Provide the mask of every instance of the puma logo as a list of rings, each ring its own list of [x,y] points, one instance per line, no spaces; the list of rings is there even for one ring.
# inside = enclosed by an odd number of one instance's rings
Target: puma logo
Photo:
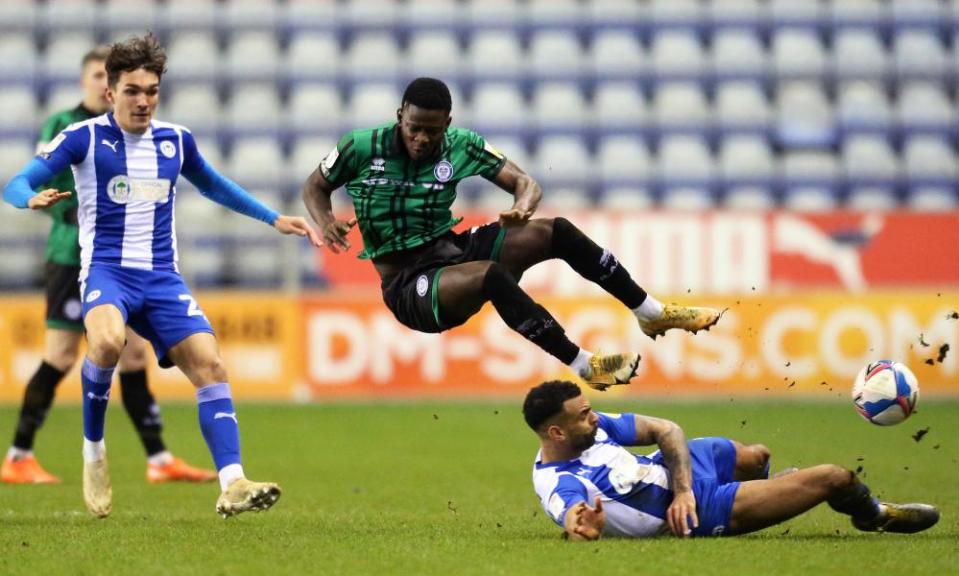
[[[238,422],[235,411],[232,413],[218,412],[214,416],[214,420],[223,418],[227,418],[231,419],[238,424]]]
[[[109,389],[105,394],[101,395],[97,395],[92,392],[87,392],[87,397],[91,400],[97,400],[107,402],[109,399],[110,393]]]
[[[120,140],[116,140],[111,143],[106,139],[102,139],[102,143],[107,146],[111,148],[111,150],[115,153],[117,152],[116,147],[119,141]]]

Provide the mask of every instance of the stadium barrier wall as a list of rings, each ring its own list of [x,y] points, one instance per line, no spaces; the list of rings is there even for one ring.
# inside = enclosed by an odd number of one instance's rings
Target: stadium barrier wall
[[[727,309],[719,325],[700,335],[672,334],[654,341],[641,334],[632,315],[611,298],[547,296],[541,300],[562,322],[573,339],[594,350],[637,349],[642,355],[639,378],[632,386],[607,392],[608,396],[770,395],[803,395],[847,398],[854,375],[868,361],[887,357],[906,362],[918,376],[924,395],[959,395],[959,291],[898,290],[856,294],[833,292],[731,296],[702,296],[687,294],[665,300],[716,306]],[[373,290],[298,296],[272,294],[200,293],[197,300],[216,329],[237,398],[274,401],[436,397],[515,397],[540,380],[570,375],[559,363],[508,329],[488,305],[466,325],[440,335],[416,334],[397,323]],[[19,402],[24,385],[41,358],[43,337],[43,299],[38,297],[0,297],[0,402]],[[160,400],[193,400],[193,389],[177,369],[161,370],[152,365],[151,382]],[[67,402],[80,397],[79,376],[75,369],[57,392]]]

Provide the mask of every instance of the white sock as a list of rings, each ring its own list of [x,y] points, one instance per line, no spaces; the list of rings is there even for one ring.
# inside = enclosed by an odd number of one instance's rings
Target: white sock
[[[633,312],[639,320],[647,321],[659,319],[663,313],[663,305],[651,295],[647,294],[647,296],[640,306],[632,310]]]
[[[32,450],[26,450],[11,446],[6,454],[7,458],[13,461],[21,460],[22,459],[33,455]]]
[[[165,450],[148,457],[148,465],[160,466],[167,465],[173,461],[173,455],[168,451]]]
[[[569,365],[578,375],[584,378],[589,376],[590,369],[589,362],[593,355],[594,354],[584,349],[580,348],[576,358]]]
[[[106,454],[105,441],[103,440],[94,442],[84,438],[83,445],[83,457],[85,462],[96,462],[104,459]]]
[[[241,464],[231,464],[224,467],[218,471],[218,474],[221,487],[221,491],[225,491],[232,482],[238,479],[245,478],[245,475]]]

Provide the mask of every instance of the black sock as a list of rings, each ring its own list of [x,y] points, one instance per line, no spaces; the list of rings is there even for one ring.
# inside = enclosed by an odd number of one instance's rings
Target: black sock
[[[32,450],[36,432],[42,426],[48,411],[54,399],[56,388],[65,374],[53,366],[44,361],[40,365],[29,381],[25,390],[18,422],[13,443],[13,447],[24,450]]]
[[[631,310],[640,306],[647,297],[647,293],[633,281],[629,274],[612,253],[600,247],[565,218],[559,217],[554,219],[552,238],[552,255],[565,261],[584,278],[595,283],[619,300]]]
[[[853,481],[854,483],[850,490],[839,496],[833,498],[827,501],[830,507],[837,512],[861,519],[870,520],[876,517],[879,513],[878,500],[872,496],[869,487],[863,483],[851,472],[848,473],[854,476]]]
[[[161,438],[162,429],[162,422],[159,409],[152,394],[147,386],[145,369],[131,372],[120,372],[120,381],[123,404],[140,437],[148,457],[167,450]]]
[[[519,286],[516,280],[503,265],[494,262],[487,271],[483,283],[483,293],[492,304],[507,325],[535,344],[567,365],[574,361],[580,349],[566,337],[564,330],[545,308],[535,302]]]

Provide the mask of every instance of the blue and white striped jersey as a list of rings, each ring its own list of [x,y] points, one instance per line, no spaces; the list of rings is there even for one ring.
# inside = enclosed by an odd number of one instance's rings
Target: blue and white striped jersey
[[[658,535],[669,531],[664,517],[672,499],[669,471],[660,461],[628,452],[622,445],[634,445],[636,441],[635,417],[631,414],[618,415],[598,413],[599,421],[595,444],[583,452],[578,459],[542,464],[542,452],[537,453],[533,469],[534,488],[546,512],[558,525],[563,526],[566,514],[570,507],[583,501],[592,506],[598,494],[601,498],[607,516],[603,535],[639,537]]]
[[[152,120],[150,128],[141,136],[121,131],[111,112],[69,126],[40,151],[39,158],[53,174],[72,165],[79,205],[78,218],[80,233],[82,280],[86,277],[91,264],[106,264],[139,269],[176,271],[178,258],[174,222],[174,204],[177,177],[181,174],[199,174],[206,167],[190,131],[179,125]]]

